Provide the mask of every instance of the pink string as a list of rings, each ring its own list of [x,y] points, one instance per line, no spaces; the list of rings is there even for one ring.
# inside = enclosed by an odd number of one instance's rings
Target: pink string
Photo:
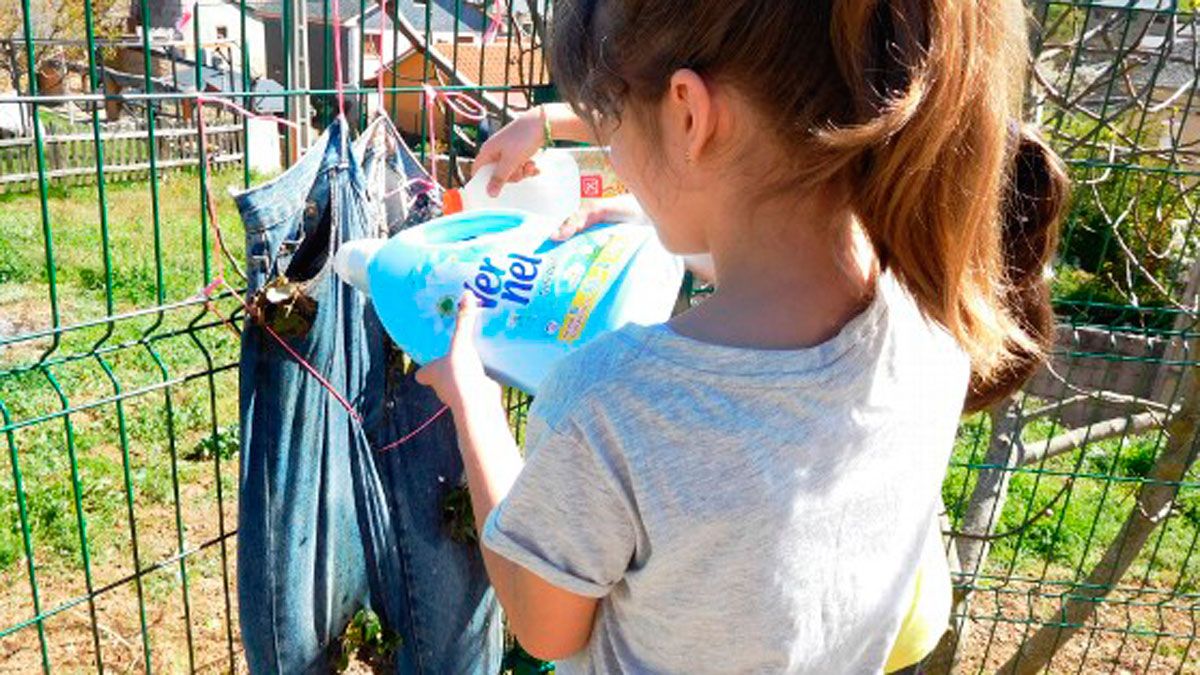
[[[405,210],[406,212],[411,210],[420,196],[437,190],[438,186],[431,181],[423,178],[412,178],[407,180],[403,186],[390,191],[384,194],[382,198],[387,199],[398,194],[410,191],[413,187],[417,188],[417,192],[406,199],[405,204]]]
[[[198,104],[216,104],[231,110],[251,119],[255,119],[266,120],[286,125],[299,131],[300,125],[292,121],[270,115],[266,115],[255,113],[232,102],[219,98],[214,98],[202,96],[197,96],[196,100]]]
[[[415,187],[419,189],[419,194],[435,190],[438,186],[426,178],[410,178],[406,181],[405,185],[389,192],[384,195],[385,198],[393,196],[400,193],[411,189]]]
[[[255,317],[253,306],[224,278],[224,259],[228,255],[217,219],[216,209],[212,207],[211,196],[205,195],[208,205],[209,221],[215,234],[211,244],[216,250],[211,252],[217,263],[217,273],[212,281],[198,291],[195,297],[203,298],[205,308],[214,313],[233,334],[240,337],[241,333],[230,318],[220,311],[212,299],[218,288],[223,287],[238,300],[248,316]],[[259,320],[258,323],[277,344],[320,384],[349,415],[362,429],[362,416],[350,401],[306,359],[269,325]],[[411,432],[398,440],[388,444],[378,451],[383,452],[402,446],[424,431],[450,408],[444,407]],[[204,125],[204,114],[199,114],[200,147],[204,148],[206,132]],[[238,106],[232,106],[243,114],[259,117]],[[224,102],[210,99],[198,98],[198,102]],[[201,159],[208,165],[208,155]]]
[[[362,420],[361,416],[349,401],[309,362],[300,355],[288,342],[266,323],[259,322],[260,326],[303,368],[316,379],[321,386],[326,389],[335,400],[349,413],[353,419],[361,424]],[[232,326],[231,320],[223,315],[211,302],[213,294],[218,287],[222,286],[238,299],[248,313],[253,315],[253,307],[231,286],[224,280],[223,271],[218,273],[213,282],[201,289],[196,297],[201,297],[205,299],[207,308],[224,321]]]
[[[401,438],[378,449],[379,453],[387,452],[406,443],[418,435],[440,418],[449,410],[449,406],[443,405],[439,410],[415,429]]]
[[[224,287],[242,306],[249,316],[255,317],[253,306],[225,280],[224,260],[229,254],[225,247],[224,241],[210,195],[206,195],[210,223],[214,230],[213,247],[213,255],[217,263],[217,273],[211,282],[199,290],[196,297],[204,299],[206,308],[216,314],[235,335],[241,336],[231,319],[223,314],[211,300],[218,288]],[[342,406],[361,429],[363,425],[363,418],[350,401],[308,361],[268,324],[259,320],[259,325],[304,369]],[[407,435],[380,448],[378,452],[387,452],[408,442],[425,430],[450,409],[444,406]],[[296,125],[274,117],[259,115],[225,100],[197,96],[197,104],[212,103],[222,105],[250,118],[264,118]],[[445,104],[472,120],[472,109],[460,100],[464,100],[482,109],[476,101],[460,94],[452,98],[442,91]],[[198,122],[201,147],[206,145],[206,131],[202,111],[198,109]],[[406,183],[406,188],[414,184],[420,185],[428,189],[435,189],[437,184],[422,178],[414,178]],[[208,156],[203,156],[202,161],[208,164]],[[337,0],[333,0],[336,13]],[[432,89],[427,87],[427,97]],[[339,83],[339,105],[341,100]]]
[[[385,30],[387,29],[388,19],[386,12],[386,0],[380,0],[379,4],[380,10],[380,31],[377,49],[378,58],[380,66],[376,74],[379,111],[382,115],[385,111],[384,86],[383,78],[385,66],[384,45]]]
[[[211,299],[212,294],[224,283],[223,273],[219,273],[214,280],[199,291],[199,295],[207,299]]]
[[[190,21],[192,20],[197,3],[193,2],[190,6],[185,9],[175,25],[175,30],[181,34],[184,34],[186,28]]]
[[[301,356],[276,332],[266,324],[260,324],[286,351],[320,383],[351,416],[361,429],[363,422],[362,417],[344,396],[307,361]],[[237,335],[241,336],[234,327],[231,319],[227,317],[211,302],[213,293],[217,287],[223,285],[249,309],[244,300],[234,289],[225,282],[223,276],[219,274],[213,282],[201,289],[197,297],[203,297],[206,301],[206,307],[220,318]],[[444,404],[440,409],[409,433],[394,441],[377,449],[378,453],[385,453],[407,443],[419,435],[451,409]]]
[[[340,37],[336,28],[334,29],[334,59],[336,87],[339,115],[343,117],[345,113],[343,84],[343,75],[344,71],[341,52]],[[335,26],[341,26],[339,0],[332,0],[332,10]]]
[[[305,359],[297,352],[273,329],[267,323],[260,323],[261,327],[267,331],[281,347],[319,382],[351,416],[354,420],[361,424],[363,419],[347,399]]]
[[[482,40],[485,46],[493,42],[500,30],[505,16],[502,0],[495,0],[492,6],[491,19],[483,35]]]
[[[431,86],[427,83],[422,83],[424,102],[426,107],[428,143],[430,152],[430,174],[433,182],[437,184],[436,132],[435,113],[436,105],[439,101],[449,110],[470,121],[477,122],[483,121],[486,117],[487,111],[480,103],[468,95],[458,91],[448,91]]]

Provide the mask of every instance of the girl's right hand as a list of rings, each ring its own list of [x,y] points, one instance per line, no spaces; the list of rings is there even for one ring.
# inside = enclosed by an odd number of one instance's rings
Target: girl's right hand
[[[543,145],[545,138],[545,113],[541,105],[528,110],[490,137],[479,150],[472,168],[472,175],[483,165],[495,164],[495,171],[487,187],[488,195],[497,197],[505,184],[536,175],[538,171],[531,158]]]

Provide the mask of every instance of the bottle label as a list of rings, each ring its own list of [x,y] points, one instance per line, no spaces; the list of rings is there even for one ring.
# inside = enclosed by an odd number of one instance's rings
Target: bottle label
[[[529,304],[542,261],[540,257],[528,256],[510,252],[500,265],[494,264],[491,257],[485,257],[476,274],[471,280],[463,282],[463,286],[477,297],[481,307],[486,309],[495,308],[501,302],[524,307]]]
[[[603,176],[599,174],[586,174],[581,176],[580,197],[586,199],[594,199],[603,197]]]
[[[629,239],[624,237],[610,237],[585,273],[564,317],[557,336],[559,340],[570,343],[579,339],[585,329],[592,312],[609,285],[609,281],[620,271],[626,253],[631,246]]]

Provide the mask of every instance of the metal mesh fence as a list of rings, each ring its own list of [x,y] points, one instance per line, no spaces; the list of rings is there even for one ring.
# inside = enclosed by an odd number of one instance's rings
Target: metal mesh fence
[[[239,670],[234,548],[238,470],[237,338],[197,293],[215,279],[210,216],[218,217],[234,256],[241,256],[240,227],[227,190],[247,188],[289,165],[333,114],[340,70],[351,120],[362,126],[372,114],[388,113],[421,156],[455,184],[481,139],[515,113],[553,95],[541,48],[549,5],[546,1],[389,0],[385,18],[374,0],[329,0],[158,2],[0,0],[0,447],[0,588],[0,670],[71,672],[102,669]],[[948,551],[956,561],[956,602],[952,630],[925,667],[931,670],[1198,672],[1200,497],[1196,417],[1200,412],[1196,177],[1200,174],[1200,117],[1193,112],[1200,58],[1193,7],[1177,0],[1032,1],[1034,58],[1026,112],[1067,160],[1077,185],[1053,281],[1060,328],[1053,360],[1018,397],[963,422],[943,492]],[[423,83],[472,94],[489,110],[486,123],[465,122],[421,96]],[[299,130],[199,102],[220,99],[301,124]],[[240,317],[237,301],[225,294],[212,301],[224,316]],[[508,402],[518,423],[527,401],[513,394]],[[339,41],[345,62],[334,64],[333,41]]]

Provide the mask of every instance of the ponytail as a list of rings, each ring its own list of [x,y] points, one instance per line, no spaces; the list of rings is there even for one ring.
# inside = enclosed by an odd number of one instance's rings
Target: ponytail
[[[1046,272],[1058,243],[1058,227],[1065,212],[1069,194],[1069,180],[1063,163],[1034,131],[1014,124],[1011,129],[1018,140],[1005,197],[1002,237],[1007,293],[1004,301],[1010,314],[1036,345],[1038,351],[1018,351],[1004,368],[989,380],[973,372],[965,406],[966,413],[986,409],[1018,390],[1034,373],[1054,339],[1054,321]]]
[[[1051,313],[1041,271],[1052,254],[1066,190],[1066,176],[1050,150],[1030,133],[1020,132],[1014,159],[1009,122],[1018,107],[1026,59],[1024,15],[1019,2],[952,0],[840,0],[833,2],[833,46],[844,81],[851,87],[856,117],[864,122],[826,130],[820,137],[830,153],[842,156],[842,176],[850,190],[852,205],[883,263],[912,295],[924,314],[946,327],[969,354],[972,364],[972,403],[990,400],[1022,383],[1042,356],[1050,336]]]

